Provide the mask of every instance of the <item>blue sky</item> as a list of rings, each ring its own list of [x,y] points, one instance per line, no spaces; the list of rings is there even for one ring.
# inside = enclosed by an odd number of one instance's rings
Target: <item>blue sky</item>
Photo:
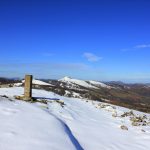
[[[86,79],[103,80],[121,80],[127,82],[150,82],[150,12],[150,0],[20,0],[1,0],[0,5],[0,76],[11,77],[22,77],[26,74],[32,74],[38,78],[50,78],[57,79],[67,75],[73,77],[88,80]]]

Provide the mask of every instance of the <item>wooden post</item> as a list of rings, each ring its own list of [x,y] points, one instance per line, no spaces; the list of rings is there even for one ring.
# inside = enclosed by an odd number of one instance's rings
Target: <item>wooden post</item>
[[[26,75],[25,77],[25,81],[24,85],[25,83],[24,92],[24,100],[31,100],[32,98],[32,75]]]

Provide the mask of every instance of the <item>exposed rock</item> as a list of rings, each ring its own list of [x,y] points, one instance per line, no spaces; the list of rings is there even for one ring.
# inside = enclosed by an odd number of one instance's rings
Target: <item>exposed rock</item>
[[[149,122],[147,120],[147,116],[145,115],[141,116],[134,116],[130,118],[130,122],[131,121],[133,126],[145,126],[149,125]]]
[[[128,130],[128,127],[124,125],[122,125],[119,127],[123,130]]]
[[[64,103],[64,101],[57,100],[55,101],[61,105],[61,107],[63,107],[67,104]]]
[[[147,132],[143,129],[140,131],[145,132]]]
[[[130,112],[123,112],[125,113],[120,116],[123,117],[134,116],[134,115],[133,111],[128,111]]]
[[[1,95],[1,97],[6,98],[7,98],[9,97],[5,95]]]
[[[117,112],[114,112],[112,115],[112,117],[117,117]]]
[[[141,125],[137,122],[132,122],[132,126],[139,126]]]

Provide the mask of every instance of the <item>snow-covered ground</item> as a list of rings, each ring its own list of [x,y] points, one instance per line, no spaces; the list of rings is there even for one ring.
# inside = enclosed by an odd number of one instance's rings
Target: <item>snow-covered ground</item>
[[[99,86],[105,88],[109,88],[110,90],[111,86],[109,86],[101,82],[95,81],[90,80],[89,82],[94,85]]]
[[[5,95],[9,98],[0,97],[0,150],[83,150],[81,149],[88,150],[150,150],[150,126],[132,126],[129,117],[115,117],[111,116],[115,113],[119,116],[125,112],[131,111],[129,109],[97,102],[72,98],[62,97],[51,92],[40,90],[33,90],[33,96],[38,98],[40,100],[46,100],[49,102],[47,104],[39,103],[32,103],[21,101],[16,100],[12,97],[15,95],[23,95],[23,88],[19,87],[12,88],[0,88],[0,95]],[[119,127],[122,125],[126,126],[129,130],[123,130]],[[144,113],[133,111],[136,114],[143,115]],[[56,98],[61,100],[51,100],[48,98]],[[150,114],[145,114],[147,117],[147,121],[150,117]]]
[[[37,79],[33,79],[32,82],[32,84],[39,85],[52,86],[54,85],[38,80]],[[26,81],[23,80],[22,82],[24,83]]]

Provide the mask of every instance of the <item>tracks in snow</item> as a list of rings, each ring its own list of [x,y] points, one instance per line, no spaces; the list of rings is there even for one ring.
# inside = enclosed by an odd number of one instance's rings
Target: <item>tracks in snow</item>
[[[47,112],[60,122],[64,128],[65,131],[68,137],[74,146],[76,150],[84,150],[77,139],[76,138],[73,134],[71,130],[67,124],[62,120],[55,115],[51,113],[48,111]]]

